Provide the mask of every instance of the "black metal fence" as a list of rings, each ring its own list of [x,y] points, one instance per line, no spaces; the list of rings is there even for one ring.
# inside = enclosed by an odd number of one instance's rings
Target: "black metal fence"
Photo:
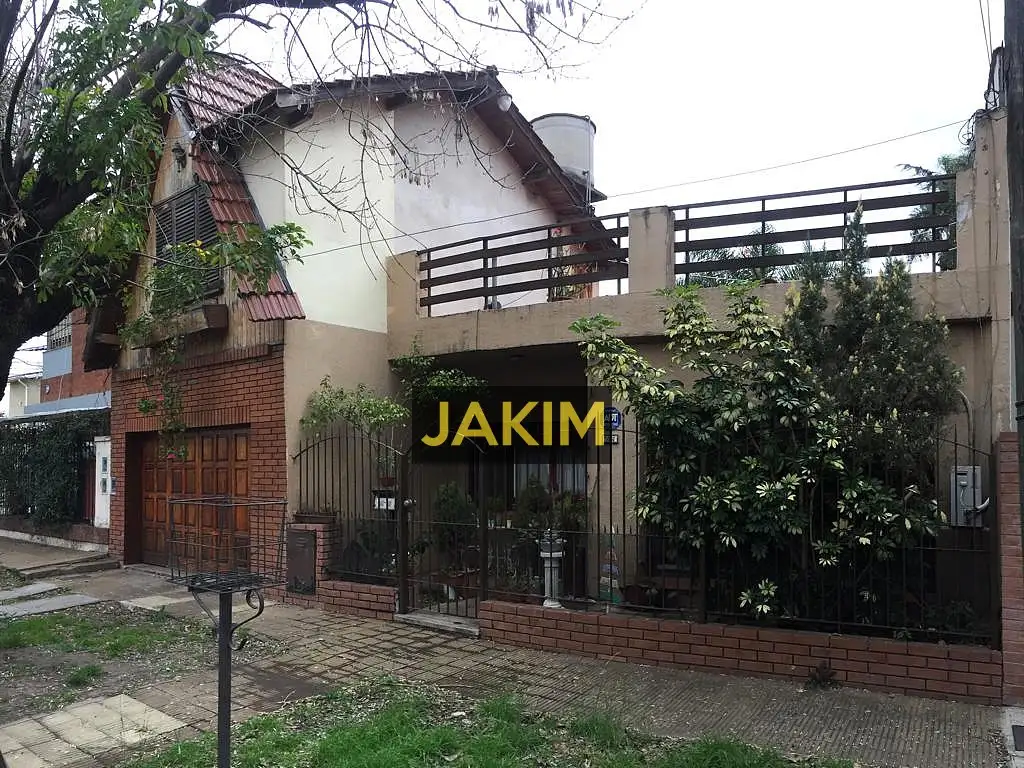
[[[876,547],[851,547],[836,565],[822,566],[810,546],[812,534],[834,524],[838,484],[824,479],[800,504],[807,521],[804,534],[781,539],[759,556],[743,541],[732,547],[711,541],[700,547],[683,544],[678,536],[636,518],[636,499],[644,481],[646,449],[634,431],[618,431],[610,465],[548,449],[512,456],[504,466],[468,460],[457,466],[410,465],[395,452],[394,436],[367,436],[343,426],[309,441],[298,454],[302,512],[332,516],[335,530],[330,572],[340,579],[398,586],[401,609],[474,617],[480,600],[490,599],[539,604],[548,599],[578,610],[614,610],[700,621],[736,622],[917,640],[998,645],[994,479],[992,457],[953,431],[935,441],[935,453],[925,474],[913,478],[926,498],[933,498],[947,518],[930,534],[915,534],[882,559]],[[767,580],[776,586],[773,593],[758,601],[770,610],[761,616],[743,595]],[[547,530],[555,531],[557,558],[544,558],[542,551]],[[907,487],[908,476],[885,477],[890,487]],[[545,565],[554,562],[551,587],[545,585]]]

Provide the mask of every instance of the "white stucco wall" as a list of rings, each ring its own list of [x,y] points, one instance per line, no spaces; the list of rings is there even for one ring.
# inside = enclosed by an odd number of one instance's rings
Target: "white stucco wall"
[[[390,254],[433,247],[450,242],[554,223],[556,218],[543,198],[528,192],[521,183],[522,172],[498,140],[480,121],[474,119],[467,132],[457,130],[453,116],[438,104],[415,103],[387,113],[361,101],[340,106],[333,103],[319,105],[311,119],[282,134],[266,135],[240,157],[239,164],[266,225],[290,221],[301,225],[312,242],[304,262],[287,265],[288,278],[301,300],[308,320],[376,332],[387,331],[386,260]],[[498,296],[502,306],[518,306],[547,300],[547,291],[516,292]],[[473,298],[434,308],[434,315],[483,309],[484,298]],[[288,166],[299,162],[305,173],[316,177],[321,188],[334,188],[329,202]],[[546,271],[498,277],[500,285],[545,277]],[[481,278],[434,289],[445,292],[482,287]],[[492,247],[543,238],[545,232],[494,241]],[[503,257],[500,263],[534,260],[547,254],[543,251]],[[435,271],[435,275],[480,268],[481,262],[471,262]],[[375,127],[367,140],[362,130],[370,123]],[[455,255],[459,248],[438,255]]]
[[[287,264],[288,279],[299,296],[308,320],[378,332],[386,331],[386,279],[384,271],[388,249],[385,239],[393,235],[394,206],[391,155],[380,140],[371,140],[369,150],[364,147],[363,130],[369,121],[378,126],[388,124],[390,116],[362,103],[350,105],[346,102],[343,109],[336,104],[319,104],[311,118],[290,131],[256,142],[239,163],[265,224],[292,222],[302,226],[312,244],[304,253],[304,262]],[[302,169],[302,174],[294,173],[291,163]]]
[[[438,104],[413,103],[396,111],[395,129],[412,174],[401,163],[396,166],[394,204],[396,223],[401,233],[391,245],[395,253],[429,248],[447,243],[538,226],[549,226],[557,220],[544,199],[527,191],[521,183],[522,172],[498,140],[481,121],[473,119],[464,135],[459,137],[453,116]],[[519,306],[547,300],[546,290],[503,294],[497,297],[502,306]],[[478,310],[484,307],[484,298],[472,298],[432,308],[435,315]],[[482,277],[468,281],[449,284],[433,289],[440,293],[483,287]],[[499,285],[546,277],[545,271],[497,277]],[[484,267],[478,260],[433,271],[432,277]],[[544,258],[545,251],[501,257],[500,264]],[[495,240],[490,244],[494,247],[543,238],[543,232],[521,237]],[[439,258],[479,248],[478,244],[437,253]]]

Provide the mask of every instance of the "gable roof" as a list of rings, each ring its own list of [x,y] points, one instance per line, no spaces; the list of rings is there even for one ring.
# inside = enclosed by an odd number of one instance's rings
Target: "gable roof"
[[[282,85],[276,80],[251,68],[230,60],[226,60],[214,69],[199,71],[185,81],[177,96],[178,104],[185,118],[198,132],[191,144],[190,150],[194,175],[208,188],[208,202],[219,233],[241,236],[245,227],[263,225],[242,174],[218,152],[214,144],[202,134],[203,130],[236,116],[261,95]],[[275,320],[303,319],[305,315],[298,297],[289,287],[283,267],[279,267],[269,278],[266,291],[258,291],[250,280],[236,275],[237,293],[249,319],[256,322]]]

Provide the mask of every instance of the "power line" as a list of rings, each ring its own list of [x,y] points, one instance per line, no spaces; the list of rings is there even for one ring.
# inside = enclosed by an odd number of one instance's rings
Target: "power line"
[[[941,125],[862,145],[802,159],[754,169],[625,192],[617,193],[607,196],[608,200],[680,188],[736,178],[768,172],[833,158],[907,139],[964,124],[963,118]],[[413,237],[478,224],[490,223],[528,214],[547,211],[548,207],[539,207],[496,216],[439,226],[407,233],[401,233],[391,237],[371,239],[357,243],[343,245],[303,254],[302,259],[348,249],[389,242],[405,237]]]

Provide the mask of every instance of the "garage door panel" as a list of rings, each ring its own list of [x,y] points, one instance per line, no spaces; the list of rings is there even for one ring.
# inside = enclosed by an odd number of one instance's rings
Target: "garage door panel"
[[[174,496],[184,497],[225,496],[243,497],[248,495],[248,434],[246,430],[212,430],[188,435],[184,442],[186,449],[184,458],[168,459],[159,448],[159,437],[153,434],[142,446],[142,471],[143,561],[161,565],[167,565],[169,522],[167,499]],[[208,567],[218,562],[223,566],[237,567],[238,547],[248,540],[248,511],[246,507],[174,505],[174,527],[196,532],[195,542],[207,544],[205,557],[210,560]],[[181,556],[196,557],[197,547],[185,546]]]

